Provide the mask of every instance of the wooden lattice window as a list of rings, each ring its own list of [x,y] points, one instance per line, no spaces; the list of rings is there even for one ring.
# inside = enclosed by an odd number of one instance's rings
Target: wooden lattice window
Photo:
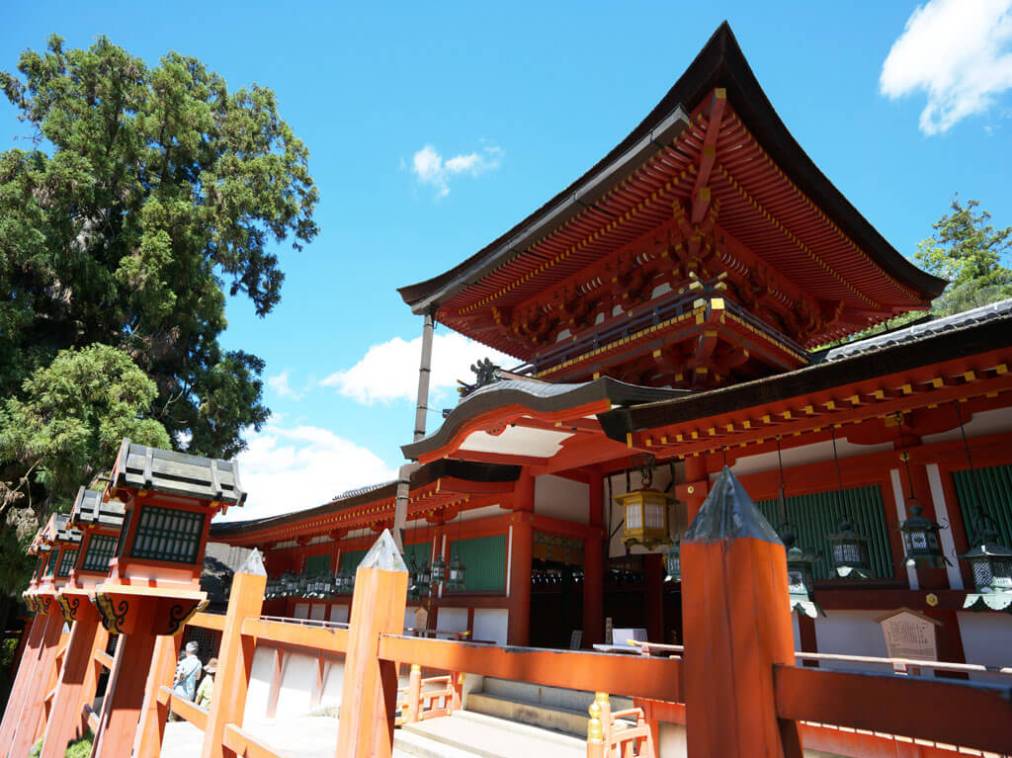
[[[151,506],[141,508],[131,556],[137,558],[192,564],[196,562],[199,551],[204,522],[205,514]]]
[[[304,565],[304,574],[311,576],[330,573],[330,556],[326,553],[306,557]]]
[[[998,533],[999,541],[1006,545],[1012,544],[1012,465],[1002,465],[971,470],[955,471],[952,475],[968,540],[973,544],[980,539],[983,526],[980,516],[980,511],[987,515]]]
[[[76,562],[77,556],[79,551],[76,549],[67,549],[62,552],[58,572],[58,576],[63,577],[69,576],[70,571],[72,570]]]
[[[459,540],[451,544],[448,560],[456,554],[465,568],[464,587],[454,592],[504,592],[506,577],[506,535],[501,535]]]
[[[93,534],[89,539],[87,549],[82,566],[82,570],[93,571],[107,571],[111,560],[115,555],[117,544],[117,537],[100,534]]]
[[[786,516],[795,534],[798,546],[818,554],[813,573],[817,580],[836,578],[829,543],[829,535],[837,532],[842,518],[846,516],[862,536],[868,540],[871,574],[877,578],[893,578],[894,573],[891,550],[881,490],[877,485],[859,487],[795,496],[786,498]],[[784,516],[779,511],[779,502],[776,498],[758,502],[757,506],[772,526],[779,530]]]

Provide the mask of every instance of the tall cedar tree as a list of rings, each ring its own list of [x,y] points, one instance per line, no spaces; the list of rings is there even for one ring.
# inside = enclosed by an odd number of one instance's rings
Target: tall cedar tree
[[[29,378],[50,366],[60,350],[102,344],[123,351],[155,384],[154,396],[142,415],[161,423],[174,445],[198,454],[231,457],[243,448],[242,428],[260,428],[270,414],[262,399],[262,359],[243,351],[224,351],[217,340],[226,325],[224,289],[248,296],[261,317],[279,302],[283,277],[274,248],[287,241],[297,251],[318,233],[312,216],[319,195],[308,171],[308,151],[279,116],[273,91],[257,85],[229,92],[224,79],[193,58],[171,52],[152,68],[102,37],[88,50],[67,50],[55,35],[44,53],[24,52],[15,73],[0,73],[0,87],[34,132],[33,148],[0,152],[0,398],[31,403]],[[26,463],[5,457],[0,479],[16,480]],[[48,491],[45,481],[32,480],[45,501],[70,493]]]

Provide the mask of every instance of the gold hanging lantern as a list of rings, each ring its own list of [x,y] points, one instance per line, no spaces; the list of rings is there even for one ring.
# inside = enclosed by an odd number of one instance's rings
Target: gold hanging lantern
[[[613,499],[624,508],[623,542],[628,546],[639,544],[651,549],[671,542],[669,523],[670,506],[675,502],[675,498],[652,487],[653,465],[648,465],[643,472],[643,487],[617,496]]]

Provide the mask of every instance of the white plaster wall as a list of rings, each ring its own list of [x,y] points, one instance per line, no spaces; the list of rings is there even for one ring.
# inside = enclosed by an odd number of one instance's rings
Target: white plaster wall
[[[255,651],[247,693],[247,699],[244,712],[244,723],[263,719],[266,713],[274,666],[274,651],[265,647],[258,647]]]
[[[589,488],[587,484],[551,475],[535,478],[535,513],[541,515],[583,524],[589,523]]]
[[[819,652],[877,657],[888,657],[884,639],[880,626],[875,619],[884,615],[879,611],[827,611],[826,616],[815,620],[816,639]],[[836,661],[821,661],[820,667],[845,670],[892,671],[891,666],[885,665]]]
[[[323,604],[312,604],[309,618],[316,620],[325,620],[327,613],[327,606]]]
[[[1012,425],[1012,408],[1000,408],[993,410],[978,412],[968,421],[964,416],[964,427],[968,437],[981,436],[998,433],[1007,432]],[[961,439],[961,431],[957,425],[954,429],[934,435],[927,435],[923,437],[923,444]],[[953,417],[953,423],[956,423],[955,411],[952,411]]]
[[[344,661],[334,661],[328,667],[323,692],[321,696],[320,708],[339,708],[342,699],[342,695],[344,670]]]
[[[795,651],[801,651],[800,630],[799,621],[797,613],[791,613],[792,621],[792,627],[794,646]]]
[[[659,758],[683,758],[688,755],[686,729],[684,725],[661,722],[659,726],[659,744],[658,748]]]
[[[286,654],[284,658],[284,665],[276,715],[277,718],[305,715],[311,711],[311,699],[313,683],[315,679],[315,671],[316,661],[308,656],[295,654]]]
[[[959,626],[966,662],[997,667],[1012,667],[1012,615],[995,613],[981,613],[968,612],[957,614]],[[971,674],[972,679],[1012,684],[1012,676],[989,673]]]
[[[474,617],[474,627],[472,637],[477,640],[493,641],[498,645],[506,645],[508,626],[508,609],[496,609],[480,608],[475,610]]]
[[[467,624],[468,610],[465,608],[455,608],[441,607],[438,612],[437,621],[437,631],[454,632],[463,632],[467,630]]]
[[[310,603],[297,603],[294,608],[293,617],[297,619],[307,619],[309,616]]]
[[[333,605],[330,610],[330,622],[347,623],[349,616],[349,606],[345,605]]]

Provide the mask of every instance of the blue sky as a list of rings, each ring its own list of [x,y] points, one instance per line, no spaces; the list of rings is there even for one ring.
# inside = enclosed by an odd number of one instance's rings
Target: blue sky
[[[20,50],[43,47],[48,34],[58,32],[70,46],[88,46],[100,33],[152,63],[169,49],[198,57],[236,88],[256,81],[277,91],[281,113],[311,150],[311,171],[320,188],[319,237],[301,253],[281,253],[286,279],[282,302],[265,320],[257,319],[247,301],[230,301],[225,344],[254,352],[267,360],[267,400],[277,415],[242,460],[251,517],[315,505],[327,496],[390,474],[400,462],[398,445],[410,437],[418,323],[394,289],[443,271],[503,232],[589,167],[632,128],[674,82],[722,20],[728,18],[756,74],[787,126],[830,179],[899,250],[910,255],[955,194],[980,199],[999,225],[1012,225],[1012,52],[1012,0],[1001,0],[988,16],[983,0],[935,0],[919,12],[917,3],[710,3],[640,2],[371,4],[231,2],[116,3],[18,2],[7,9],[0,33],[0,68],[13,70]],[[487,351],[440,331],[436,370],[444,385]],[[11,146],[22,129],[7,104],[0,106],[0,150]],[[432,401],[437,408],[453,404],[452,390],[444,387]],[[883,75],[883,64],[909,23],[908,32]]]

